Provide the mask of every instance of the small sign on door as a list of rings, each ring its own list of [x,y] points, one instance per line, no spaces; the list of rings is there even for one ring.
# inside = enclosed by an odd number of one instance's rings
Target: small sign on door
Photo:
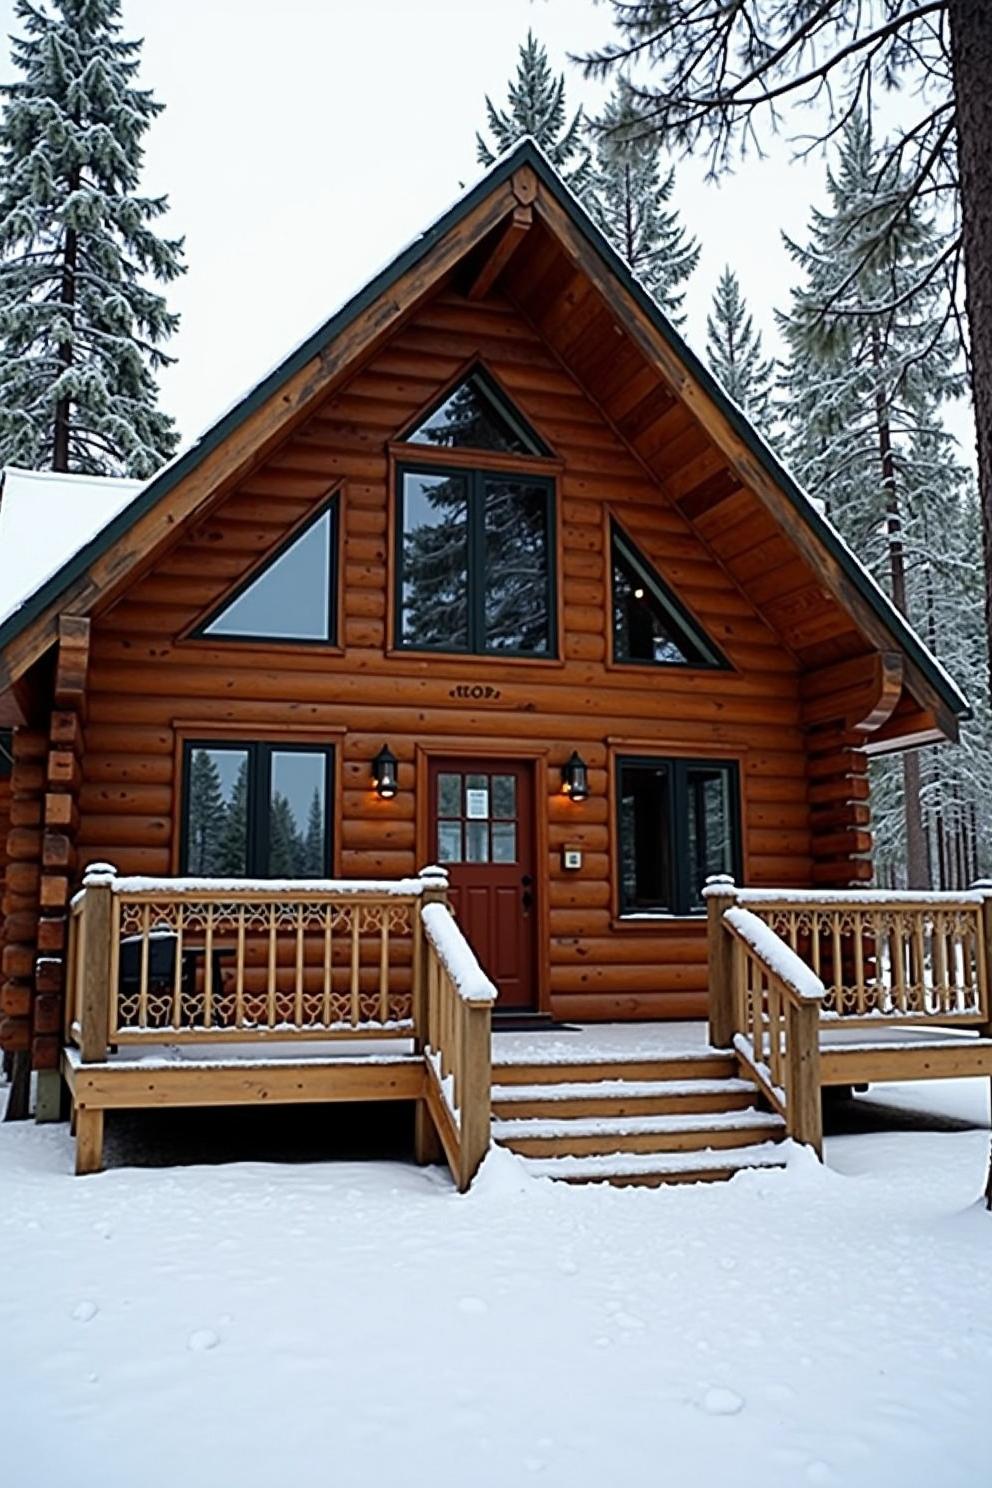
[[[489,791],[485,788],[466,788],[466,818],[471,819],[487,819],[489,815]]]

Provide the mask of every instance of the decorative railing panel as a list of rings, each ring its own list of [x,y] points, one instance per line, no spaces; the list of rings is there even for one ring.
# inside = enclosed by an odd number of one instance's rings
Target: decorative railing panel
[[[855,898],[836,894],[803,894],[780,891],[737,890],[735,900],[763,920],[824,981],[823,1015],[851,1022],[983,1023],[988,1017],[987,973],[983,937],[983,895],[950,896],[863,894]]]

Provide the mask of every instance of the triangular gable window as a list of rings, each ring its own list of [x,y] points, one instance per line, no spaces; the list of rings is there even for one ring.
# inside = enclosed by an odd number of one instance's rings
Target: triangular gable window
[[[704,667],[727,667],[726,659],[692,618],[656,571],[614,521],[611,525],[614,661],[622,664]]]
[[[548,456],[548,449],[523,419],[505,400],[484,373],[477,369],[471,373],[405,437],[406,442],[439,448],[484,450],[535,456]]]
[[[302,530],[297,530],[260,568],[198,628],[197,636],[221,639],[332,643],[335,639],[334,613],[336,501],[323,507]]]

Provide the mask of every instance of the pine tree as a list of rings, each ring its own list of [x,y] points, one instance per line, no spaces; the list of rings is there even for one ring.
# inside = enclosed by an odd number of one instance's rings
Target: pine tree
[[[526,40],[520,47],[516,77],[508,85],[507,108],[497,109],[487,94],[485,99],[491,143],[477,133],[477,159],[487,167],[525,136],[532,136],[575,193],[581,196],[587,186],[591,169],[591,159],[585,139],[585,122],[581,106],[568,123],[564,73],[554,78],[545,49],[529,29]]]
[[[225,877],[243,877],[247,871],[248,793],[248,765],[246,757],[241,764],[227,806],[223,825],[220,835],[215,873]]]
[[[304,839],[304,856],[303,871],[306,877],[319,878],[323,876],[326,870],[326,860],[324,839],[325,833],[324,813],[320,793],[315,786],[310,804],[306,831]]]
[[[161,348],[179,322],[149,281],[170,282],[183,272],[181,241],[157,237],[150,224],[166,213],[167,201],[138,194],[145,131],[163,106],[136,85],[141,43],[121,39],[120,0],[16,0],[15,13],[25,32],[13,41],[13,61],[21,77],[5,88],[0,127],[0,462],[97,474],[151,475],[174,451],[178,437],[171,418],[157,407],[156,372],[170,361]]]
[[[922,513],[912,459],[925,443],[951,459],[953,442],[939,422],[939,404],[963,390],[955,338],[947,331],[938,284],[921,282],[920,267],[940,255],[942,236],[921,206],[891,227],[892,203],[905,193],[906,184],[893,164],[880,164],[865,118],[855,113],[842,134],[836,167],[828,171],[829,212],[813,212],[808,246],[802,247],[786,238],[787,248],[804,271],[805,283],[793,293],[790,314],[779,318],[791,356],[782,380],[783,414],[790,428],[789,456],[802,481],[818,496],[855,551],[888,590],[899,609],[913,619],[906,553]],[[922,781],[919,751],[908,751],[902,758],[906,866],[910,887],[926,887],[931,881],[921,803]],[[874,307],[890,299],[901,302],[884,336]]]
[[[597,124],[596,161],[586,198],[587,207],[613,245],[668,317],[678,325],[685,319],[681,312],[685,294],[683,286],[698,264],[701,249],[695,239],[688,236],[676,210],[666,210],[675,186],[674,166],[663,174],[658,141],[631,132],[632,114],[625,88],[619,85]]]
[[[712,312],[707,318],[707,358],[710,368],[729,395],[764,433],[769,419],[775,363],[773,359],[763,360],[761,332],[756,330],[736,275],[728,265],[721,276],[714,294]]]
[[[227,816],[219,772],[210,750],[197,749],[192,751],[188,782],[188,828],[187,859],[188,869],[191,874],[209,876],[220,871],[220,846]]]
[[[305,875],[305,845],[297,829],[295,817],[289,800],[282,792],[275,792],[271,802],[268,822],[269,840],[269,850],[268,875],[280,878],[296,878]]]

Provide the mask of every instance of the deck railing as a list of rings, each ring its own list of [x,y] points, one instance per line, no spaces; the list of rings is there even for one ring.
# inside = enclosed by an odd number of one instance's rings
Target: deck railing
[[[491,1124],[491,1012],[498,992],[483,971],[447,905],[429,891],[421,908],[424,946],[424,1020],[428,1086],[428,1105],[452,1172],[461,1191],[467,1189],[489,1147]]]
[[[92,864],[70,909],[66,1039],[78,1045],[83,1064],[105,1061],[112,1046],[381,1037],[411,1039],[425,1061],[425,1103],[459,1189],[466,1190],[488,1148],[490,1126],[491,1014],[497,991],[485,976],[447,906],[447,879],[441,869],[426,869],[415,878],[392,881],[253,881],[119,877],[111,864]]]
[[[346,1036],[409,1036],[415,1032],[416,985],[422,951],[418,909],[425,889],[445,881],[429,874],[408,880],[289,882],[118,877],[110,865],[94,865],[73,902],[70,922],[68,1034],[95,1058],[104,1058],[108,1044],[250,1041],[267,1038],[325,1039]]]
[[[722,924],[731,938],[736,1025],[733,1045],[770,1104],[783,1116],[790,1137],[811,1147],[820,1155],[822,1148],[822,1123],[819,1069],[819,1022],[825,991],[822,981],[772,929],[747,908],[733,907],[724,912]]]

